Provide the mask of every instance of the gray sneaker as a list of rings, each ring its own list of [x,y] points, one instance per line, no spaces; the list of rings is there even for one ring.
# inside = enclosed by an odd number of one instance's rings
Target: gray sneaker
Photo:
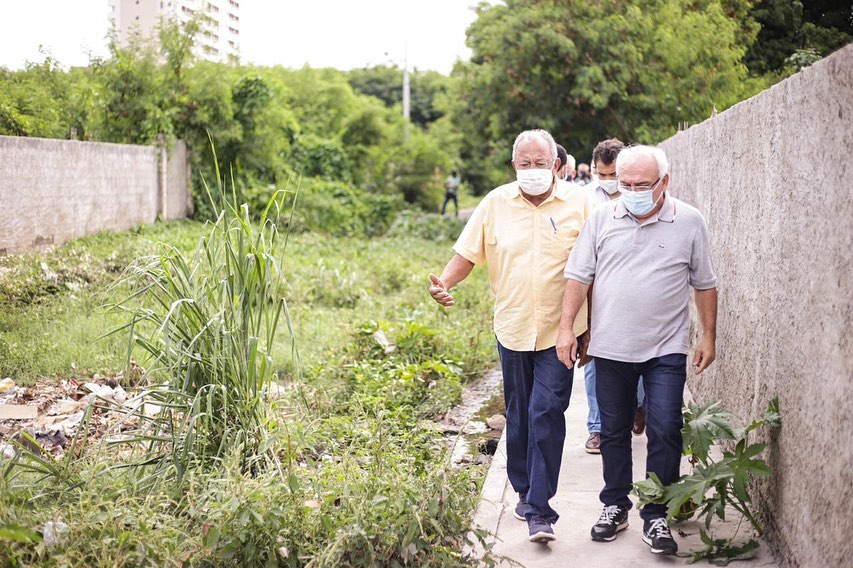
[[[526,495],[522,493],[518,493],[519,500],[513,512],[513,516],[518,520],[525,521],[526,519],[525,515],[529,508],[528,503],[526,499]]]
[[[534,515],[528,520],[529,536],[529,542],[546,543],[556,539],[551,523],[543,517],[538,515]]]

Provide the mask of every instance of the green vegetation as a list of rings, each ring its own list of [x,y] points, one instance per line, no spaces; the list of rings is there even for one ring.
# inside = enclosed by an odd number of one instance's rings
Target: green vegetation
[[[460,554],[477,494],[479,469],[451,470],[448,465],[441,433],[429,420],[447,411],[458,399],[463,382],[495,362],[488,325],[492,302],[482,272],[459,290],[460,309],[438,310],[425,292],[424,274],[447,261],[450,243],[413,237],[420,222],[441,226],[450,219],[409,217],[407,229],[392,239],[347,239],[313,232],[289,236],[286,249],[269,224],[246,224],[246,209],[227,212],[217,224],[166,223],[120,235],[99,235],[65,245],[52,253],[1,259],[2,339],[19,357],[4,361],[3,373],[20,379],[95,369],[112,376],[126,363],[127,336],[112,335],[82,350],[67,338],[52,335],[52,327],[71,328],[84,316],[80,340],[89,341],[129,319],[111,310],[87,311],[94,304],[122,304],[132,315],[137,347],[132,354],[148,371],[138,388],[124,378],[130,396],[148,395],[165,408],[153,419],[133,410],[82,453],[69,452],[61,461],[19,448],[17,467],[4,467],[0,495],[0,550],[11,562],[69,565],[151,564],[328,566],[417,565],[445,566],[465,563]],[[40,542],[44,523],[60,516],[69,527],[57,545]],[[273,338],[278,297],[285,297],[287,325]],[[109,287],[120,265],[138,256],[122,281]],[[61,268],[86,257],[76,272]],[[75,356],[77,370],[61,365]],[[38,353],[57,350],[45,363]]]
[[[728,509],[733,509],[749,522],[756,534],[762,535],[763,529],[751,509],[750,484],[757,478],[769,477],[772,471],[760,455],[767,447],[766,443],[750,443],[750,434],[763,426],[775,429],[782,425],[777,400],[773,398],[763,416],[751,421],[745,428],[735,428],[732,423],[736,416],[723,409],[717,401],[703,405],[691,404],[685,409],[683,433],[684,451],[694,465],[693,471],[669,486],[664,486],[655,474],[651,472],[648,479],[634,483],[634,492],[640,499],[640,504],[660,503],[668,506],[667,516],[680,522],[695,516],[704,520],[704,528],[699,531],[705,547],[684,555],[691,557],[692,563],[705,558],[718,565],[726,565],[732,561],[752,558],[760,546],[754,538],[741,545],[736,545],[738,530],[727,538],[715,538],[709,533],[715,517],[725,521]],[[711,447],[718,444],[726,448],[720,457],[713,457]]]
[[[444,178],[452,168],[459,170],[472,195],[481,195],[508,179],[510,146],[520,129],[546,127],[580,161],[587,161],[596,142],[615,135],[627,142],[655,143],[675,133],[679,123],[694,124],[750,96],[852,40],[853,24],[848,10],[828,0],[804,3],[797,0],[605,0],[597,2],[511,0],[478,6],[478,17],[467,32],[473,54],[470,62],[459,62],[450,76],[415,69],[411,74],[411,134],[405,143],[400,68],[386,65],[348,71],[210,63],[196,59],[191,48],[200,29],[197,21],[181,27],[165,21],[155,43],[138,37],[125,46],[112,42],[109,58],[93,60],[87,67],[62,70],[50,55],[20,71],[0,70],[0,134],[148,144],[184,139],[192,150],[194,188],[204,204],[202,177],[212,182],[215,172],[208,137],[214,140],[223,177],[233,177],[244,200],[260,202],[277,189],[304,187],[306,202],[322,207],[339,201],[371,204],[376,197],[389,200],[383,206],[413,205],[433,212],[442,204]],[[380,221],[363,229],[361,219],[345,233],[380,235],[391,223]],[[198,214],[209,219],[212,211],[202,205]],[[308,219],[305,227],[320,228]]]
[[[756,41],[752,43],[744,59],[751,72],[757,74],[765,73],[787,75],[807,66],[853,40],[853,10],[849,4],[832,0],[758,0],[753,2],[750,14],[760,27]]]

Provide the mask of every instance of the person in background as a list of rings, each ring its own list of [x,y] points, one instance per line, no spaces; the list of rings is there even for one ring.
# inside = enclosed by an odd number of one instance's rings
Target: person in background
[[[604,485],[599,497],[605,507],[590,532],[594,541],[612,541],[628,524],[628,513],[633,504],[629,497],[633,479],[631,429],[639,376],[644,377],[648,448],[645,471],[655,474],[665,486],[678,480],[682,449],[682,405],[687,369],[690,287],[693,291],[701,335],[691,364],[698,375],[716,359],[717,282],[711,259],[707,226],[699,211],[668,194],[670,183],[667,157],[662,149],[646,146],[635,146],[621,150],[616,159],[616,171],[621,198],[596,208],[576,242],[564,273],[567,281],[557,346],[558,357],[568,368],[573,367],[579,350],[574,331],[575,320],[592,286],[592,329],[587,352],[596,359],[596,393],[601,416],[601,449]],[[647,504],[639,511],[644,523],[642,539],[655,554],[676,554],[678,547],[667,524],[665,504]]]
[[[452,200],[454,204],[457,218],[459,213],[458,198],[458,191],[461,181],[457,171],[453,170],[446,180],[445,185],[446,192],[441,212],[442,217],[445,213],[446,207],[449,201]]]
[[[456,303],[449,291],[470,274],[475,265],[486,264],[491,287],[495,297],[493,326],[502,370],[506,411],[507,475],[519,499],[514,511],[515,518],[527,521],[530,542],[547,542],[556,539],[552,526],[560,516],[548,503],[556,493],[566,432],[565,412],[569,405],[574,371],[558,360],[555,347],[565,284],[563,270],[573,246],[592,208],[586,193],[555,177],[560,167],[555,140],[545,130],[529,130],[518,135],[513,146],[512,159],[516,180],[492,190],[479,203],[454,246],[455,254],[438,277],[430,273],[429,293],[437,303],[448,308]],[[578,338],[587,330],[586,306],[584,302],[579,308],[573,332]]]
[[[558,156],[561,165],[557,173],[558,179],[570,182],[573,181],[575,174],[575,159],[572,155],[568,154],[564,147],[558,144],[557,146]]]
[[[573,180],[580,185],[586,185],[592,181],[590,173],[590,169],[589,165],[585,163],[582,163],[577,166],[577,173],[576,178]]]
[[[602,141],[597,144],[592,154],[593,170],[593,181],[584,187],[590,192],[590,198],[596,206],[619,198],[618,182],[616,176],[616,158],[625,145],[619,140],[614,138]],[[595,390],[596,386],[595,359],[587,356],[578,361],[584,371],[584,380],[589,410],[587,425],[589,436],[584,447],[587,453],[600,454],[600,434],[601,428],[600,417]],[[644,396],[642,378],[638,385],[638,404],[633,427],[634,434],[639,435],[644,432],[644,416],[642,408]]]

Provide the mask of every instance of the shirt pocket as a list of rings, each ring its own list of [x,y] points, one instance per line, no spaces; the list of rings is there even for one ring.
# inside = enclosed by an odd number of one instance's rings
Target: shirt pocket
[[[558,227],[554,231],[553,227],[549,227],[549,242],[552,247],[561,250],[569,251],[576,241],[580,233],[578,229],[571,227]]]

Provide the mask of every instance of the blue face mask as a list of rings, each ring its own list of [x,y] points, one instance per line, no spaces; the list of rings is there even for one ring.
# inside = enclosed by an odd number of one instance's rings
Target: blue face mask
[[[654,188],[646,191],[621,191],[621,198],[627,210],[635,216],[642,216],[647,214],[655,207],[662,197],[664,193],[663,191],[657,200],[653,200],[653,196]]]

